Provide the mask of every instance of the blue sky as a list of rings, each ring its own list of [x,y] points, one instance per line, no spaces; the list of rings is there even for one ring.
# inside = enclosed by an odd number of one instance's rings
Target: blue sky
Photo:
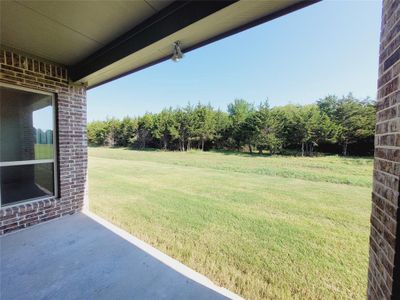
[[[184,106],[189,102],[193,104],[200,102],[206,104],[210,103],[217,108],[226,109],[227,104],[240,97],[254,103],[258,103],[268,98],[271,106],[283,105],[289,103],[310,103],[329,94],[343,95],[352,92],[358,98],[376,97],[376,88],[381,7],[381,1],[324,1],[314,5],[188,53],[179,63],[167,61],[88,91],[88,121],[105,119],[109,117],[137,116],[149,112],[158,112],[168,106]]]

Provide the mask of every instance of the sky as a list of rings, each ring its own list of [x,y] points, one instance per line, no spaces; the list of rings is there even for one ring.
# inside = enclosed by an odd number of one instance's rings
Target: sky
[[[268,99],[271,106],[278,106],[290,103],[301,104],[311,103],[330,94],[341,96],[351,92],[358,98],[376,98],[376,85],[378,69],[378,58],[381,9],[381,1],[323,1],[313,5],[185,54],[184,59],[176,63],[170,60],[113,81],[88,91],[88,121],[103,120],[109,117],[140,116],[147,112],[156,113],[167,107],[174,107],[201,102],[224,110],[235,99],[241,98],[256,104]]]

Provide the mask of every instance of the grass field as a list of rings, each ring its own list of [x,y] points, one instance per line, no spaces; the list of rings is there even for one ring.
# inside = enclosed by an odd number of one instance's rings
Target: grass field
[[[122,149],[89,148],[89,171],[90,207],[92,211],[121,227],[208,277],[218,284],[250,299],[365,299],[367,278],[370,195],[372,176],[372,159],[360,158],[321,157],[315,158],[287,157],[262,157],[243,154],[207,152],[188,152],[135,151]]]
[[[54,146],[53,144],[34,144],[35,158],[36,159],[51,159],[53,158]]]

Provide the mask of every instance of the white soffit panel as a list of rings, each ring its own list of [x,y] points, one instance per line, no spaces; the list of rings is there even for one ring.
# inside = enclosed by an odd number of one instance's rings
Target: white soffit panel
[[[147,19],[172,2],[173,1],[162,1],[157,4],[143,0],[127,1],[116,0],[112,1],[18,1],[0,1],[0,40],[1,44],[60,64],[71,65],[76,63],[107,44],[120,35]]]

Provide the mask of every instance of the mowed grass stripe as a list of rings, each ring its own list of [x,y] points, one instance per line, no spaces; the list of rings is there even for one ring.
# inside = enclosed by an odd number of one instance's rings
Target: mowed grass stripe
[[[92,155],[96,157],[105,157],[118,160],[151,161],[163,164],[182,166],[188,166],[200,168],[206,168],[231,172],[276,176],[288,178],[296,178],[313,181],[335,183],[369,187],[372,183],[372,176],[370,169],[372,162],[372,158],[346,158],[335,156],[322,157],[317,159],[305,157],[275,156],[271,157],[263,156],[253,156],[246,154],[238,154],[234,155],[218,152],[205,152],[193,151],[188,153],[174,152],[170,152],[168,157],[163,156],[163,151],[134,151],[127,149],[116,149],[96,148]]]
[[[176,153],[139,152],[115,149],[99,149],[90,149],[89,169],[91,209],[97,213],[207,276],[217,283],[250,299],[276,298],[281,299],[360,299],[365,297],[368,252],[369,217],[370,207],[370,189],[362,187],[246,173],[239,173],[195,166],[185,166],[165,163]],[[202,153],[197,155],[190,153],[190,160],[204,160]],[[163,163],[154,158],[154,154],[166,156]],[[129,158],[139,153],[141,157],[137,160]],[[115,154],[119,152],[123,160],[117,160]],[[105,158],[109,150],[111,158]]]
[[[145,193],[156,193],[164,189],[178,193],[183,193],[189,199],[194,199],[201,204],[211,200],[213,204],[221,203],[223,209],[226,204],[256,213],[262,212],[265,207],[266,200],[270,202],[267,212],[289,215],[310,216],[318,215],[320,218],[324,218],[324,210],[329,210],[326,220],[334,220],[335,224],[347,221],[352,225],[355,220],[354,209],[364,209],[365,213],[369,212],[369,205],[362,208],[347,200],[346,192],[351,191],[355,196],[365,193],[365,189],[360,187],[345,189],[340,185],[328,183],[317,183],[296,179],[289,179],[276,177],[248,175],[233,187],[225,182],[228,180],[234,182],[237,178],[237,174],[226,174],[226,171],[218,171],[202,170],[200,174],[196,167],[172,167],[153,162],[138,162],[116,161],[112,160],[108,163],[119,167],[118,172],[107,175],[103,180],[108,181],[107,177],[112,177],[120,183],[122,188],[128,184],[138,185],[134,195]],[[326,197],[325,193],[327,188],[332,190],[331,197]],[[335,209],[340,209],[340,215],[335,215]],[[344,210],[347,214],[347,218],[342,220]],[[142,185],[147,186],[146,190],[139,190]],[[279,202],[274,198],[275,194],[279,194]],[[102,169],[105,173],[109,171],[108,166]],[[188,181],[188,177],[193,177],[194,173],[198,175]],[[101,171],[102,167],[98,166],[96,172]],[[149,170],[154,170],[158,173],[149,173]],[[209,188],[204,189],[205,184],[209,184]],[[162,195],[158,195],[159,199],[163,199]],[[91,160],[99,161],[98,157]],[[160,179],[155,181],[155,175]],[[308,209],[313,205],[313,210]],[[326,198],[323,202],[320,198]],[[334,213],[334,218],[330,215]],[[264,189],[260,190],[264,185]]]

